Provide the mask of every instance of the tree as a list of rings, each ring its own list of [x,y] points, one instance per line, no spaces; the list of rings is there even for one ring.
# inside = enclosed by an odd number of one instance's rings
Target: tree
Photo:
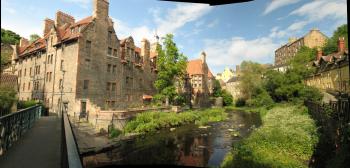
[[[13,88],[2,86],[0,86],[0,111],[9,111],[14,103],[15,103],[16,99],[16,92]]]
[[[40,39],[40,36],[36,34],[31,34],[30,37],[30,41],[29,39],[30,43],[31,43],[37,40],[38,39]]]
[[[163,42],[164,50],[159,44],[157,47],[158,56],[157,59],[157,68],[158,70],[157,79],[154,84],[155,88],[157,89],[158,93],[155,97],[159,100],[164,100],[167,96],[171,103],[177,94],[175,84],[175,80],[183,80],[186,74],[187,58],[185,55],[179,53],[179,51],[173,39],[173,34],[168,34],[163,38]]]
[[[256,91],[258,89],[262,87],[262,79],[263,75],[266,70],[267,69],[263,66],[261,64],[249,61],[243,61],[241,64],[241,75],[239,87],[241,91],[243,98],[248,99],[252,98],[252,97]]]
[[[214,78],[213,91],[213,95],[214,97],[218,97],[222,96],[222,89],[219,81],[215,79]]]
[[[345,24],[343,25],[338,27],[336,31],[334,31],[333,36],[327,40],[327,41],[324,47],[323,48],[323,53],[326,55],[333,53],[338,51],[338,41],[339,37],[344,37],[345,39],[345,45],[347,49],[348,47],[348,39],[347,24]]]
[[[14,32],[10,30],[7,30],[2,28],[1,31],[1,43],[15,45],[13,44],[18,44],[21,38],[19,35]]]

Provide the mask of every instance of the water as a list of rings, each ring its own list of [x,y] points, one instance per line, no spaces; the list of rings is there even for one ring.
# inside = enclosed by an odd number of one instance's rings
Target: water
[[[122,165],[137,164],[148,165],[152,164],[169,165],[197,166],[201,167],[214,166],[219,166],[228,151],[231,149],[232,143],[236,143],[242,139],[248,136],[253,127],[257,127],[261,124],[261,120],[258,114],[254,113],[247,113],[235,111],[236,112],[229,112],[229,118],[227,121],[209,124],[211,127],[204,129],[193,124],[177,127],[175,131],[169,131],[169,129],[159,131],[158,133],[151,135],[140,136],[133,139],[122,142],[120,146],[105,153],[98,154],[93,156],[85,157],[83,160],[85,167],[98,167],[112,165]],[[233,131],[228,129],[232,129],[239,133],[238,137],[233,136]]]

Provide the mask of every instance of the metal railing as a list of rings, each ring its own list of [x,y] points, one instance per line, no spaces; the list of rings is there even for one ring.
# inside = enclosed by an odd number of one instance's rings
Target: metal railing
[[[1,117],[0,118],[0,156],[4,154],[13,144],[16,141],[29,129],[33,126],[34,122],[40,118],[41,114],[41,109],[42,107],[38,105],[32,107],[20,110],[17,112],[8,114]]]
[[[61,151],[62,155],[61,158],[62,168],[82,168],[82,161],[79,152],[78,146],[69,119],[66,112],[63,112],[62,115],[62,129],[61,127],[62,133],[62,143],[61,147],[62,147]]]

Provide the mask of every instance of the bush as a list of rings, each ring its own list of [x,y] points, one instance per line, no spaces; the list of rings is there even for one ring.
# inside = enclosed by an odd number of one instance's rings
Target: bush
[[[10,111],[10,110],[12,106],[16,101],[16,93],[14,89],[7,87],[0,87],[0,110],[6,111]]]
[[[246,100],[243,98],[238,98],[235,103],[235,106],[238,107],[242,107],[246,105]]]
[[[320,101],[323,97],[322,93],[317,89],[313,87],[307,86],[306,86],[300,90],[299,93],[301,99],[305,101],[305,100],[314,101]]]
[[[233,104],[233,99],[232,95],[225,90],[223,90],[222,92],[223,102],[224,107],[225,106],[229,106]]]
[[[38,104],[38,102],[34,100],[31,100],[27,101],[19,101],[18,104],[18,109],[23,109],[28,108],[34,106]]]
[[[262,92],[253,98],[252,99],[248,99],[247,101],[247,105],[253,107],[271,107],[273,104],[274,103],[272,99],[268,93],[264,90]]]
[[[174,105],[179,106],[186,104],[185,103],[185,98],[184,97],[180,95],[176,95],[174,98]]]
[[[111,138],[115,138],[119,136],[120,134],[121,136],[122,131],[118,129],[115,129],[113,126],[110,131],[109,136]]]

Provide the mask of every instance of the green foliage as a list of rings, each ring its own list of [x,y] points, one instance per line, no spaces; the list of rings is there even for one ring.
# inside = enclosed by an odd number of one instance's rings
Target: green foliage
[[[225,90],[220,91],[222,92],[221,95],[223,98],[223,105],[225,106],[229,106],[233,104],[233,97],[230,93]]]
[[[186,72],[187,61],[187,57],[184,55],[179,53],[178,49],[175,44],[173,40],[173,34],[167,34],[163,39],[163,43],[164,49],[159,44],[157,47],[158,56],[157,59],[157,66],[158,72],[157,79],[154,84],[154,85],[158,92],[158,94],[163,95],[162,97],[160,96],[158,97],[163,99],[163,102],[165,97],[168,97],[171,103],[176,95],[177,95],[175,85],[174,87],[175,79],[183,79]]]
[[[235,106],[238,107],[242,107],[246,105],[246,100],[243,98],[238,98],[235,103]]]
[[[186,101],[184,96],[180,95],[176,95],[174,98],[174,105],[179,105],[177,106],[184,105]]]
[[[324,55],[327,55],[338,51],[338,41],[339,37],[344,37],[345,39],[345,44],[347,49],[348,47],[348,39],[347,24],[345,24],[337,28],[337,30],[335,30],[332,37],[328,39],[324,47],[323,46],[323,51]]]
[[[23,109],[28,108],[34,106],[38,104],[38,102],[34,100],[31,100],[27,101],[19,101],[17,105],[18,109]]]
[[[222,95],[222,89],[219,81],[215,79],[214,78],[213,91],[213,96],[216,97],[221,97]]]
[[[241,64],[241,78],[239,87],[241,91],[243,98],[248,99],[252,98],[253,95],[257,88],[260,88],[262,84],[262,77],[266,69],[265,67],[258,63],[253,62],[249,61],[243,61]]]
[[[37,40],[38,39],[40,39],[40,36],[36,34],[31,34],[30,37],[29,42],[31,43]]]
[[[287,72],[286,75],[288,76],[286,76],[290,83],[293,82],[301,82],[304,78],[309,76],[310,75],[314,72],[315,68],[314,69],[310,63],[316,59],[316,56],[317,52],[315,48],[313,49],[304,46],[300,48],[300,49],[294,57],[290,61],[290,67]],[[290,81],[292,80],[297,80],[295,81]]]
[[[307,167],[308,160],[310,159],[313,152],[313,146],[318,142],[317,133],[317,129],[313,120],[308,116],[306,107],[302,106],[296,106],[286,104],[288,105],[283,105],[277,106],[269,110],[263,117],[263,125],[257,129],[247,138],[233,148],[232,152],[227,155],[221,166],[224,167]]]
[[[16,102],[17,98],[16,100],[16,92],[13,88],[1,86],[0,89],[0,110],[7,110],[11,109],[12,105]]]
[[[260,91],[252,98],[247,100],[247,104],[248,106],[257,107],[270,107],[272,106],[274,102],[268,93],[264,89],[260,89]]]
[[[134,119],[127,123],[124,129],[124,133],[139,133],[154,132],[159,129],[177,126],[187,123],[191,123],[194,122],[199,125],[204,125],[210,122],[215,122],[225,120],[228,114],[222,109],[208,109],[206,110],[192,111],[188,111],[180,113],[166,112],[146,112],[138,114]]]
[[[113,127],[112,127],[109,134],[109,138],[115,138],[122,134],[122,131]]]
[[[8,44],[13,44],[11,45],[17,44],[20,42],[18,41],[22,38],[17,34],[15,33],[10,30],[8,30],[1,28],[1,43]]]

